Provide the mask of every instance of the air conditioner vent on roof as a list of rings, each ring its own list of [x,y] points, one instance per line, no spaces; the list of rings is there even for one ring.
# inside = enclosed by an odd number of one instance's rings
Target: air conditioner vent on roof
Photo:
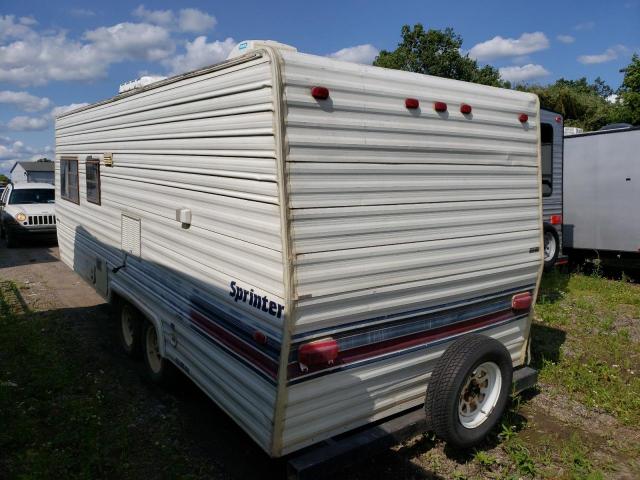
[[[289,45],[274,41],[270,40],[247,40],[241,42],[236,45],[228,55],[227,59],[231,59],[244,54],[252,50],[256,50],[265,47],[270,47],[282,50],[293,51],[298,51],[295,47]]]
[[[153,83],[163,80],[168,77],[162,76],[144,76],[137,79],[127,82],[120,85],[118,93],[123,93],[134,89],[141,88]]]

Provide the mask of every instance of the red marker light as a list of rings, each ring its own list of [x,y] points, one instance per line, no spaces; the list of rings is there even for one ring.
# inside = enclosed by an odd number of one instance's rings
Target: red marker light
[[[562,117],[560,116],[556,116],[555,120],[557,123],[561,123],[562,121]]]
[[[523,293],[517,294],[512,297],[512,310],[526,310],[530,308],[532,304],[533,298],[530,292]]]
[[[460,107],[460,112],[464,114],[469,114],[472,112],[472,108],[470,105],[462,103]]]
[[[298,360],[302,369],[305,370],[310,366],[314,366],[332,364],[338,356],[339,352],[338,342],[332,338],[328,338],[324,339],[318,340],[300,346],[298,350]]]
[[[263,345],[267,343],[267,338],[266,334],[260,331],[257,330],[253,332],[253,339],[259,344],[263,344]]]
[[[562,215],[551,215],[550,217],[550,221],[551,225],[561,225],[562,223]]]
[[[440,112],[446,112],[447,110],[447,104],[444,102],[434,102],[434,107],[435,111]]]
[[[528,115],[523,113],[521,114],[520,114],[518,118],[521,123],[524,123],[528,121]]]
[[[313,98],[320,100],[324,100],[328,98],[329,96],[329,90],[325,87],[318,86],[314,86],[311,90],[311,94]]]
[[[419,100],[414,98],[406,98],[405,101],[405,107],[408,109],[415,109],[419,108]]]

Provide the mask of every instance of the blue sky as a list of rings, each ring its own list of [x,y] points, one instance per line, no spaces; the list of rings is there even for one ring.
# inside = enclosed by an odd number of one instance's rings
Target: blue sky
[[[620,68],[628,64],[633,52],[640,52],[640,0],[564,2],[554,1],[525,2],[473,1],[445,2],[438,1],[372,2],[359,1],[271,2],[250,0],[231,2],[132,2],[12,1],[3,0],[0,4],[0,173],[6,173],[15,161],[54,155],[53,119],[55,114],[76,105],[93,102],[115,95],[120,83],[144,75],[171,75],[221,61],[236,42],[246,39],[271,39],[290,44],[304,52],[334,56],[345,60],[369,63],[379,50],[396,48],[401,25],[420,22],[428,28],[453,27],[464,39],[463,48],[482,63],[489,63],[500,68],[503,78],[518,82],[550,83],[559,78],[602,77],[615,89],[621,82]]]

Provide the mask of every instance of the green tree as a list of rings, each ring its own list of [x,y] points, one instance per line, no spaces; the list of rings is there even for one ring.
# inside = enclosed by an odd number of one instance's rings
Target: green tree
[[[623,82],[617,92],[618,96],[618,102],[616,103],[613,116],[615,121],[620,122],[626,122],[635,125],[640,125],[640,55],[634,54],[629,65],[620,71],[624,74]]]
[[[577,80],[558,79],[555,83],[545,86],[536,85],[530,86],[517,86],[519,90],[529,91],[538,95],[542,107],[561,113],[565,121],[565,125],[579,127],[589,131],[596,130],[610,122],[611,124],[613,105],[606,99],[613,93],[613,89],[598,77],[591,85],[584,76]]]
[[[414,72],[448,78],[495,86],[510,86],[501,80],[498,70],[490,66],[479,67],[477,61],[460,52],[463,42],[462,37],[454,32],[453,28],[447,28],[443,30],[430,29],[425,31],[423,25],[418,23],[412,28],[408,25],[403,25],[401,32],[402,40],[394,51],[381,51],[373,64],[377,66]]]
[[[6,175],[2,174],[0,174],[0,186],[5,185],[10,182],[10,180]]]

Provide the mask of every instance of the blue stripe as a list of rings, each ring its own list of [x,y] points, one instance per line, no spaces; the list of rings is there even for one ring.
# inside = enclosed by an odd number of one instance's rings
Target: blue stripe
[[[389,326],[388,322],[400,322],[404,323],[412,317],[434,313],[459,307],[472,306],[487,300],[498,299],[503,296],[514,294],[534,289],[536,285],[532,284],[492,294],[430,307],[417,309],[398,313],[380,316],[358,321],[301,333],[292,336],[292,343],[296,344],[316,338],[321,338],[328,335],[342,332],[346,330],[354,330],[360,327],[365,327],[374,322],[385,322],[385,327]]]
[[[203,338],[212,344],[223,349],[225,352],[244,365],[274,386],[278,385],[277,384],[276,380],[269,376],[268,374],[247,361],[247,359],[237,354],[230,349],[222,343],[217,341],[211,337],[205,332],[200,329],[197,325],[191,323],[190,325],[193,330]]]
[[[441,339],[412,347],[399,351],[385,354],[369,359],[355,362],[347,365],[339,366],[303,376],[288,381],[289,386],[295,385],[306,381],[311,380],[327,375],[352,369],[357,368],[381,361],[386,360],[418,351],[431,348],[450,341],[458,337],[473,333],[483,332],[496,327],[501,326],[526,318],[529,314],[524,314],[516,317],[483,327],[454,335]]]

